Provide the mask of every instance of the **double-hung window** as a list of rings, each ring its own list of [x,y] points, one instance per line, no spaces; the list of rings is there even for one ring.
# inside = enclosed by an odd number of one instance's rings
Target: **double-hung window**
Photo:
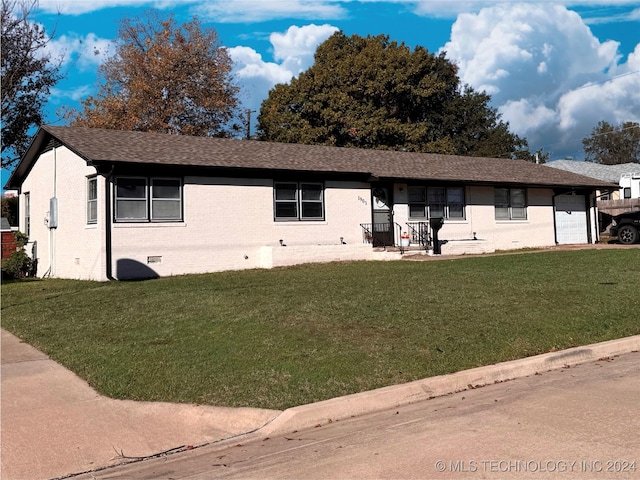
[[[410,218],[433,218],[440,217],[450,219],[465,219],[464,187],[432,187],[410,186],[408,190],[409,198],[409,214]]]
[[[175,178],[117,177],[115,191],[115,221],[120,222],[169,222],[182,220],[182,180]]]
[[[274,217],[276,221],[324,220],[324,189],[323,184],[319,183],[301,182],[276,182],[274,185]]]
[[[91,177],[87,179],[87,224],[97,224],[97,177]]]
[[[526,190],[522,188],[495,188],[494,192],[495,202],[495,216],[496,220],[527,220],[527,209]]]
[[[182,217],[182,194],[181,181],[178,179],[162,178],[151,178],[151,219],[154,221],[179,221]]]
[[[426,188],[422,187],[408,187],[409,203],[409,214],[410,218],[427,218]]]

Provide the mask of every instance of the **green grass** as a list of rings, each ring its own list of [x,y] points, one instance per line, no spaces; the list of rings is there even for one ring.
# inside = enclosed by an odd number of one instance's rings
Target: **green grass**
[[[532,253],[424,262],[352,262],[165,278],[150,281],[101,283],[50,279],[2,285],[2,326],[82,376],[103,395],[125,399],[198,403],[225,406],[247,406],[280,409],[351,393],[570,347],[640,334],[640,249]]]

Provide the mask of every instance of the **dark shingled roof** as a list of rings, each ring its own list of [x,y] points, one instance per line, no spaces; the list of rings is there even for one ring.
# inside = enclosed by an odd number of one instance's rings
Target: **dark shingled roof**
[[[296,172],[318,172],[368,175],[378,179],[421,180],[467,183],[527,185],[532,186],[560,187],[613,188],[613,184],[569,172],[519,160],[461,156],[293,144],[163,134],[87,128],[44,126],[37,133],[29,149],[13,173],[7,185],[16,187],[20,185],[41,151],[53,138],[94,165],[119,163],[198,167],[214,169],[242,169]]]

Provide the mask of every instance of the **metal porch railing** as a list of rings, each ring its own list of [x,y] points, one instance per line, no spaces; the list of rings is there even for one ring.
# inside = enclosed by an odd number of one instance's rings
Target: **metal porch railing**
[[[429,222],[407,222],[408,232],[410,236],[410,240],[411,244],[416,244],[423,248],[427,251],[432,245],[432,239],[430,229]]]
[[[402,231],[401,225],[394,222],[392,223],[366,223],[360,224],[363,236],[363,243],[371,244],[375,247],[385,247],[390,246],[399,248],[401,253],[404,253],[404,248],[400,242]]]

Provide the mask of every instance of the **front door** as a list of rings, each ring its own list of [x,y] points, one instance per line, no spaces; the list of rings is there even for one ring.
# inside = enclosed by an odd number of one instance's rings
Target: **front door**
[[[373,247],[394,246],[393,218],[391,196],[391,189],[385,186],[383,187],[373,187],[372,192],[373,218],[372,232],[373,236]]]

